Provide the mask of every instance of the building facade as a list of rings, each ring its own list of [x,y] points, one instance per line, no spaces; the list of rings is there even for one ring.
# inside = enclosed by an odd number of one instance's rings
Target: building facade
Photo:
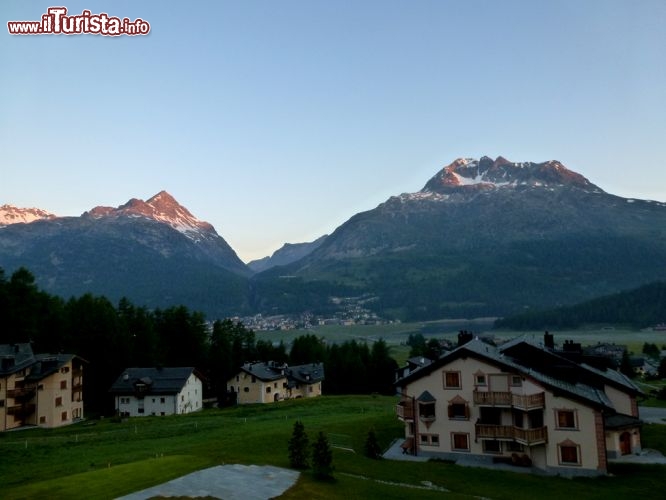
[[[117,414],[124,417],[147,416],[161,416],[190,413],[203,409],[203,389],[202,378],[193,367],[164,367],[162,368],[128,368],[117,378],[109,392],[114,396],[114,407]]]
[[[641,451],[640,430],[636,397],[641,392],[627,377],[614,370],[603,370],[584,363],[578,363],[543,345],[523,338],[509,342],[498,348],[475,339],[444,355],[432,363],[410,372],[395,382],[402,397],[395,411],[405,425],[404,452],[456,460],[462,458],[482,463],[502,462],[534,467],[549,473],[567,475],[597,475],[607,473],[607,459]]]
[[[34,355],[30,343],[18,344],[0,345],[0,431],[9,430],[27,426],[56,427],[73,423],[83,418],[83,368],[85,361],[77,356],[69,354],[60,354],[56,355],[44,354]]]
[[[271,362],[266,363],[248,363],[244,364],[238,374],[231,378],[227,383],[227,389],[237,404],[268,403],[288,399],[313,397],[322,396],[322,382],[324,378],[324,367],[322,363],[314,363],[305,365],[291,366]]]

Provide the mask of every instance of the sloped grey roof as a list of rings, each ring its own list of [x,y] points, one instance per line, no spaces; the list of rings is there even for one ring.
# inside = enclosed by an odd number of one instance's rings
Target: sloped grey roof
[[[153,394],[176,394],[181,390],[190,376],[194,371],[194,367],[165,367],[161,368],[152,367],[148,368],[128,368],[122,372],[108,391],[115,394],[132,394],[136,393],[135,384],[138,383],[144,384],[148,387],[144,395]]]
[[[642,421],[638,418],[626,415],[620,414],[613,414],[615,415],[606,416],[604,420],[604,424],[605,428],[610,429],[619,429],[626,428],[637,427],[642,425]]]
[[[271,381],[286,377],[286,364],[276,364],[260,362],[255,363],[245,363],[241,368],[241,370],[263,381]]]
[[[324,380],[324,367],[323,363],[311,363],[311,364],[292,366],[288,368],[288,373],[289,377],[301,383],[310,384]]]
[[[31,368],[27,379],[33,381],[40,380],[58,371],[63,366],[73,359],[78,357],[72,354],[39,354],[35,356],[35,362]]]
[[[30,343],[19,343],[17,344],[0,344],[0,375],[7,375],[14,373],[27,367],[34,363],[35,359]]]
[[[315,363],[300,365],[289,366],[285,364],[278,364],[259,362],[257,363],[245,363],[241,369],[244,372],[256,377],[260,380],[267,382],[287,377],[289,383],[293,385],[294,382],[306,384],[311,384],[323,380],[325,375],[323,363]]]
[[[414,356],[416,357],[412,357],[407,360],[408,364],[410,364],[416,366],[424,366],[429,364],[432,363],[432,360],[423,356]]]
[[[537,340],[532,336],[525,334],[503,344],[498,349],[503,352],[509,350],[513,347],[521,344],[525,344],[542,351],[546,352],[555,359],[558,359],[565,363],[574,365],[586,371],[609,384],[625,388],[633,392],[640,393],[642,392],[627,376],[616,370],[611,369],[601,370],[585,363],[574,363],[570,360],[562,356],[556,351],[545,349],[543,342]]]
[[[420,402],[425,402],[423,403],[430,402],[435,402],[436,400],[435,398],[429,391],[425,390],[416,399]]]

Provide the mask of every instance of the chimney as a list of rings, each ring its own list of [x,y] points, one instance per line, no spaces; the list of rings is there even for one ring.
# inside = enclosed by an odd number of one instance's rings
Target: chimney
[[[465,330],[461,330],[458,335],[458,347],[462,346],[470,341],[474,338],[473,333]]]
[[[554,349],[554,335],[549,333],[547,330],[544,334],[544,346],[549,349]]]

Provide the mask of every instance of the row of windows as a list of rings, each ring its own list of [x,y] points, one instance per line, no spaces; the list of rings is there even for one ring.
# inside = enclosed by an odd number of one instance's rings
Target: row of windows
[[[572,409],[554,409],[555,415],[556,429],[569,430],[575,430],[579,429],[577,411]],[[459,396],[457,396],[449,401],[447,408],[448,410],[448,418],[454,420],[469,420],[470,416],[470,409],[467,401]],[[436,401],[428,401],[426,402],[419,402],[419,418],[433,420],[436,418]],[[516,426],[523,427],[522,413],[516,413],[514,416]],[[532,427],[542,427],[543,423],[537,424],[533,422]],[[449,373],[458,373],[456,372],[446,372]]]
[[[271,393],[271,386],[267,386],[265,390],[266,393],[269,394]],[[311,393],[313,392],[313,386],[309,385],[311,386],[308,386],[308,392]],[[249,388],[247,387],[245,387],[244,391],[247,392],[249,392]],[[287,384],[284,384],[285,388]],[[274,386],[277,387],[277,386],[278,385]]]
[[[558,460],[560,465],[581,465],[580,445],[568,440],[558,445]],[[524,452],[524,446],[518,443],[510,442],[503,443],[495,440],[484,440],[482,445],[484,453],[490,453],[495,454],[502,453],[503,445],[506,452]],[[470,437],[468,433],[454,433],[452,432],[450,436],[451,440],[451,449],[454,451],[470,451]],[[433,434],[420,434],[420,443],[424,446],[439,446],[439,435]]]
[[[120,397],[120,404],[130,404],[130,398],[128,397]],[[166,402],[166,398],[164,397],[160,397],[160,402],[161,404],[165,404]],[[152,403],[156,403],[156,398],[152,398]]]
[[[60,383],[60,389],[67,389],[67,380],[62,380]],[[43,384],[39,384],[37,388],[41,392],[44,388]],[[2,388],[2,384],[0,382],[0,389]],[[16,387],[17,389],[20,387]]]
[[[61,414],[61,421],[64,422],[68,420],[68,412],[64,410]],[[39,423],[42,424],[46,424],[47,420],[46,416],[40,416],[39,419]],[[73,410],[72,417],[77,419],[77,415],[79,415],[80,409]]]
[[[443,374],[443,384],[445,389],[462,389],[462,381],[461,372],[457,371],[445,371]],[[474,375],[474,386],[488,386],[488,379],[486,374],[480,372]],[[508,381],[512,387],[522,387],[522,377],[518,375],[510,375]]]
[[[578,430],[577,414],[576,410],[564,409],[555,409],[556,429],[565,430]],[[468,404],[464,400],[456,401],[455,399],[448,403],[448,418],[452,420],[469,420],[470,416],[470,409]],[[434,420],[436,417],[436,407],[435,402],[419,402],[419,417],[422,419],[430,419]],[[514,425],[523,428],[523,414],[519,412],[513,413],[514,421]],[[543,426],[543,416],[541,416],[539,424],[535,421],[536,413],[532,412],[532,427],[539,427]],[[501,423],[497,421],[497,426]]]

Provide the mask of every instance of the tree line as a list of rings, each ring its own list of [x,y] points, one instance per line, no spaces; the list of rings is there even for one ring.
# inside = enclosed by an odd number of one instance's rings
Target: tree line
[[[602,297],[571,306],[562,307],[550,310],[529,312],[500,319],[495,322],[495,327],[521,330],[569,328],[577,328],[585,324],[602,323],[624,324],[637,328],[643,328],[666,322],[666,282],[655,282],[636,289]]]
[[[325,340],[311,334],[296,338],[288,351],[286,344],[256,339],[255,333],[241,323],[226,319],[209,323],[203,314],[181,306],[152,310],[133,304],[123,297],[116,306],[105,297],[88,294],[66,300],[39,290],[32,273],[21,267],[8,278],[0,267],[0,344],[31,342],[34,353],[72,353],[85,359],[84,400],[88,411],[107,415],[114,410],[107,390],[125,368],[153,366],[194,366],[205,378],[205,396],[225,400],[226,383],[247,361],[278,361],[294,365],[318,362],[325,363],[324,393],[335,394],[376,392],[390,395],[396,363],[390,356],[388,345],[381,340],[371,345],[350,341],[340,344],[327,344]]]

